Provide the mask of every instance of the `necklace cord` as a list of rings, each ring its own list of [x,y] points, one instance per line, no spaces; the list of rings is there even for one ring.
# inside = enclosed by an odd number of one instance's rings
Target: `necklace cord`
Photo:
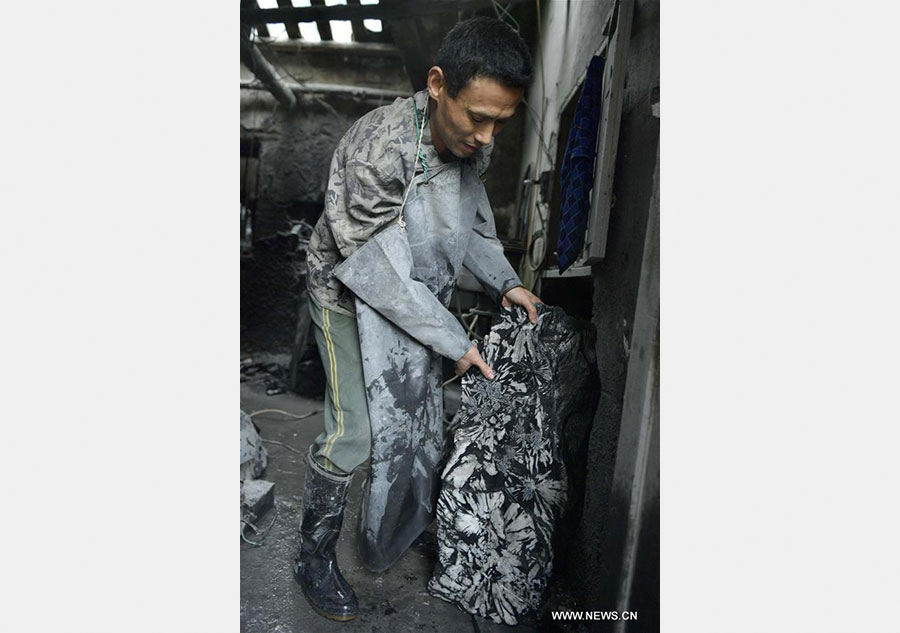
[[[428,116],[423,112],[421,123],[417,130],[417,143],[412,176],[408,185],[402,201],[397,222],[404,231],[407,225],[404,218],[404,210],[409,193],[414,183],[416,171],[421,155],[421,143],[424,131],[424,126]],[[413,100],[415,121],[418,123],[418,110]],[[426,181],[427,179],[427,163],[423,158],[422,162],[425,169]]]

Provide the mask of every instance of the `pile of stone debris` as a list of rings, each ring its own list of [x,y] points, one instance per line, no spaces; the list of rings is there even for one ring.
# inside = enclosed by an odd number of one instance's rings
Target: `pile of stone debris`
[[[256,526],[257,522],[274,504],[274,483],[259,478],[264,474],[268,461],[268,455],[257,429],[250,416],[242,410],[241,415],[240,475],[241,481],[241,537],[243,541],[256,545],[260,543],[249,540],[245,534],[248,528],[256,535],[262,531]]]

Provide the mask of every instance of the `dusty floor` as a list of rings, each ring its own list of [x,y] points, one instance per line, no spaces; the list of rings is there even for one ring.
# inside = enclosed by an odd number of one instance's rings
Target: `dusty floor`
[[[362,631],[374,633],[426,632],[455,633],[514,631],[524,633],[535,630],[524,626],[512,627],[500,625],[469,615],[455,606],[430,595],[425,588],[433,567],[430,557],[411,548],[391,570],[380,573],[369,572],[361,566],[356,553],[355,528],[358,512],[364,475],[357,473],[350,491],[343,530],[337,546],[337,555],[341,570],[356,592],[360,606],[360,616],[348,624],[328,621],[313,612],[292,577],[290,563],[299,515],[304,475],[303,456],[276,444],[265,443],[270,463],[262,478],[275,483],[275,507],[257,521],[261,531],[273,525],[260,548],[241,542],[241,631],[245,633],[292,633],[342,631]],[[289,393],[266,396],[264,378],[241,383],[241,408],[249,413],[265,409],[280,409],[299,415],[315,410],[320,412],[304,420],[289,420],[279,415],[262,415],[253,417],[263,439],[278,441],[304,453],[322,428],[322,401],[306,399]],[[259,540],[261,536],[247,535],[252,540]]]

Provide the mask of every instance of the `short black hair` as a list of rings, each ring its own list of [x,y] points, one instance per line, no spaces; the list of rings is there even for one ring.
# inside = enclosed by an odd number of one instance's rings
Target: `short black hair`
[[[531,57],[526,43],[518,33],[500,19],[488,17],[475,17],[455,25],[445,37],[436,56],[435,65],[442,68],[449,95],[454,98],[472,79],[479,77],[492,78],[511,88],[526,88],[530,83],[532,76]]]

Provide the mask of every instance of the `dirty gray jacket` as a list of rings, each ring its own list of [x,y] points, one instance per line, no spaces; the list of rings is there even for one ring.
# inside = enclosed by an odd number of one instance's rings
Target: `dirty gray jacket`
[[[310,295],[321,306],[348,315],[355,314],[354,295],[334,274],[334,269],[373,236],[397,218],[404,192],[413,175],[416,145],[416,131],[413,113],[413,101],[423,111],[427,103],[427,91],[423,90],[410,97],[376,109],[361,117],[347,132],[337,146],[331,163],[324,208],[311,237],[307,256],[308,270],[307,283]],[[463,264],[478,280],[496,301],[508,290],[522,283],[504,256],[502,246],[497,237],[492,213],[487,213],[473,228]],[[468,350],[469,342],[463,327],[449,311],[443,310],[442,318],[430,328],[417,328],[417,333],[409,329],[423,313],[422,305],[396,306],[407,313],[390,319],[429,348],[455,361]],[[442,165],[431,139],[430,127],[425,125],[418,174]],[[471,164],[482,179],[489,164],[492,142],[470,158],[458,162]],[[421,296],[422,301],[429,302],[429,297]],[[459,270],[451,272],[457,279]]]

